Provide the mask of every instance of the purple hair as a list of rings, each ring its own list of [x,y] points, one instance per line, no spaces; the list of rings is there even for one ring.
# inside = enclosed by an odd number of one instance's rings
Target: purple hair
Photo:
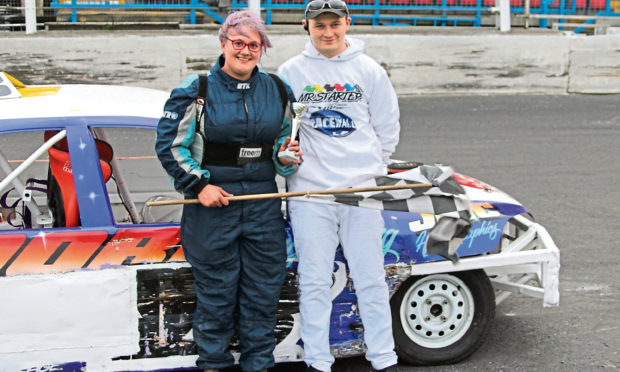
[[[249,37],[240,28],[244,26],[257,32],[260,36],[262,45],[265,52],[267,48],[271,48],[272,44],[268,38],[265,26],[260,16],[250,11],[244,10],[229,14],[219,31],[219,37],[220,41],[225,41],[228,35],[230,28],[232,28],[238,33],[244,36]]]

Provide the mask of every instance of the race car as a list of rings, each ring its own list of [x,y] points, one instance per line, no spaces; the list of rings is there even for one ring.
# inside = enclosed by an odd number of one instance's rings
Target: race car
[[[97,85],[28,86],[0,71],[0,302],[4,305],[0,329],[0,366],[8,371],[27,369],[134,371],[187,369],[195,366],[197,351],[192,335],[192,319],[195,303],[192,273],[183,255],[179,229],[181,205],[155,206],[150,203],[184,198],[175,191],[154,153],[155,130],[169,93],[150,89]],[[539,298],[544,306],[559,305],[559,250],[544,227],[535,222],[526,208],[499,189],[481,181],[455,172],[450,177],[464,194],[471,217],[467,232],[460,240],[451,239],[452,251],[443,253],[430,248],[430,237],[441,220],[440,212],[383,209],[384,228],[383,235],[384,264],[390,293],[396,350],[401,361],[416,365],[434,365],[460,362],[478,349],[492,326],[496,305],[513,293]],[[353,283],[348,276],[346,259],[339,248],[335,258],[332,290],[331,351],[337,358],[364,354],[363,327],[358,311]],[[287,232],[288,270],[278,309],[275,357],[277,362],[303,361],[303,346],[299,332],[299,303],[294,242],[288,220],[282,220]],[[426,167],[414,162],[395,162],[388,171],[394,177]],[[238,342],[233,338],[231,350],[238,350]]]

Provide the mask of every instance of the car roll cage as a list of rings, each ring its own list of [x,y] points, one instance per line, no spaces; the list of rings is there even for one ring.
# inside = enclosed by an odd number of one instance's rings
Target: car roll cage
[[[67,132],[65,128],[54,135],[46,141],[39,147],[22,163],[13,170],[5,154],[0,150],[0,168],[7,176],[0,183],[0,194],[11,185],[15,190],[31,212],[35,217],[32,221],[32,228],[41,228],[52,224],[50,212],[43,212],[33,197],[31,197],[29,188],[25,186],[19,177],[31,165],[52,147],[59,142],[66,138]],[[112,176],[118,188],[118,193],[122,203],[127,210],[131,219],[132,223],[137,224],[142,223],[141,219],[126,183],[122,174],[122,170],[118,160],[112,157],[110,164],[112,172]],[[96,138],[108,142],[103,128],[93,128],[92,131]]]
[[[52,221],[49,213],[43,213],[33,198],[29,197],[29,191],[18,177],[33,163],[53,146],[66,137],[66,130],[62,130],[45,142],[27,158],[24,162],[14,169],[10,165],[4,153],[0,150],[0,167],[7,175],[0,183],[0,193],[4,191],[8,186],[12,185],[35,217],[32,222],[32,228],[40,228]]]

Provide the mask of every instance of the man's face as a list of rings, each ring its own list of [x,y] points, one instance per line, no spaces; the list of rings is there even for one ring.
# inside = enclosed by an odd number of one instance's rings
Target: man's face
[[[325,12],[314,18],[307,20],[309,34],[314,46],[320,53],[329,58],[333,57],[343,52],[347,47],[345,35],[351,24],[351,19],[348,17],[342,17],[330,12]]]
[[[247,27],[243,26],[239,29],[248,36],[241,35],[232,29],[228,32],[227,39],[221,41],[221,49],[225,58],[225,64],[222,69],[227,74],[239,80],[248,80],[251,76],[252,71],[259,61],[261,54],[261,47],[256,50],[250,50],[249,44],[256,44],[261,45],[261,41],[260,34],[256,31]],[[237,49],[240,45],[241,47]]]

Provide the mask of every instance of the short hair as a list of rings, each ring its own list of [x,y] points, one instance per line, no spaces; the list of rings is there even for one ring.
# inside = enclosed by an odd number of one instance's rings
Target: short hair
[[[248,37],[240,28],[244,26],[257,32],[260,36],[264,51],[273,46],[269,39],[263,20],[256,13],[246,10],[231,13],[227,16],[225,21],[219,31],[219,37],[220,41],[225,41],[228,35],[230,28],[232,28],[238,33],[244,36]]]

